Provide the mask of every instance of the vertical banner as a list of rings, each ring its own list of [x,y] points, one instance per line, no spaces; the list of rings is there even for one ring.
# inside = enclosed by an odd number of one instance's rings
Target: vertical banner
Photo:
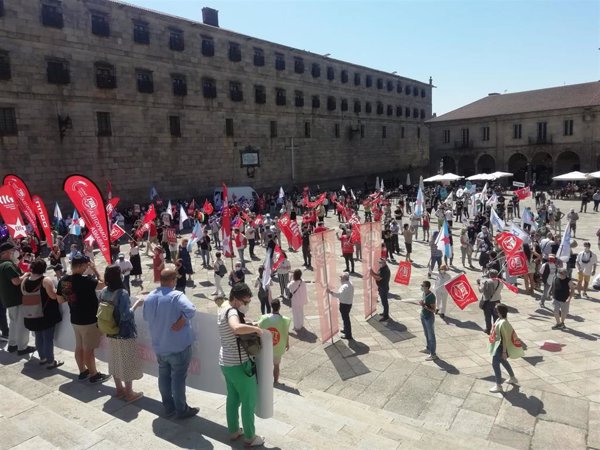
[[[379,271],[378,263],[381,256],[381,222],[368,222],[360,225],[362,258],[363,286],[364,306],[365,319],[376,313],[377,307],[378,292],[376,282],[370,274],[371,269],[375,271]]]
[[[0,214],[6,225],[10,236],[14,239],[27,237],[26,227],[23,223],[19,210],[19,208],[13,195],[13,190],[9,185],[0,186]]]
[[[64,180],[63,189],[83,218],[90,233],[93,237],[106,260],[108,264],[111,264],[110,246],[110,233],[108,225],[105,202],[96,185],[90,180],[80,175],[73,175]]]
[[[287,213],[284,213],[278,221],[278,225],[281,230],[284,234],[287,240],[290,247],[297,251],[301,247],[302,243],[302,237],[298,225],[296,221],[292,221]]]
[[[336,256],[335,252],[336,242],[335,230],[328,230],[310,236],[310,245],[313,265],[315,272],[315,287],[317,304],[320,319],[321,339],[323,343],[331,339],[333,343],[333,336],[339,332],[338,309],[338,303],[337,299],[327,293],[327,289],[333,290],[337,288],[336,265]]]
[[[36,215],[29,191],[24,181],[16,175],[6,175],[2,184],[10,186],[13,192],[14,196],[18,203],[19,207],[32,227],[37,237],[41,239],[41,236],[37,224]]]
[[[231,214],[229,206],[228,193],[227,187],[223,182],[223,189],[222,193],[223,197],[222,216],[221,223],[222,242],[223,256],[227,258],[234,258],[233,249],[231,237]]]
[[[52,250],[53,242],[53,238],[50,223],[49,217],[45,206],[42,200],[39,196],[35,195],[32,198],[33,205],[35,206],[35,211],[44,232],[48,248]]]

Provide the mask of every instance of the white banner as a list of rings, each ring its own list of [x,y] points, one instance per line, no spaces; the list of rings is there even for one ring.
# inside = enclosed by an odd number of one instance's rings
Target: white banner
[[[226,388],[225,381],[218,362],[220,340],[216,316],[205,313],[197,312],[192,320],[192,325],[195,335],[195,340],[192,346],[192,358],[188,371],[186,383],[188,387],[219,394],[226,395]],[[257,368],[258,388],[257,402],[255,412],[258,417],[265,418],[270,418],[273,414],[273,349],[271,332],[263,329],[261,354],[256,359]],[[138,336],[137,341],[139,354],[143,362],[142,366],[144,373],[158,377],[158,365],[155,354],[152,348],[151,339],[148,323],[143,319],[142,306],[134,312]],[[70,316],[68,304],[61,304],[62,320],[56,327],[54,346],[66,350],[75,351],[75,337],[70,321]],[[107,363],[109,349],[107,338],[103,337],[100,346],[95,353],[97,359]]]

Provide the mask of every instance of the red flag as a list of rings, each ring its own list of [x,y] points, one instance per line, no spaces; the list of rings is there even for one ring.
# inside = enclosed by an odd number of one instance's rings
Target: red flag
[[[462,310],[468,305],[478,301],[478,297],[471,286],[465,274],[462,274],[444,285],[446,289],[458,307]]]
[[[120,199],[121,198],[117,197],[112,198],[110,196],[106,206],[106,210],[109,217],[111,216],[116,206],[120,200]]]
[[[231,214],[228,201],[228,192],[227,187],[223,182],[223,190],[222,194],[223,196],[222,219],[222,226],[221,230],[222,234],[222,240],[223,254],[225,257],[234,258],[233,250],[231,238]]]
[[[263,221],[263,216],[259,214],[255,219],[254,218],[253,225],[255,227],[259,227],[262,223],[263,225],[264,219]]]
[[[214,209],[212,204],[206,199],[203,206],[203,210],[205,214],[210,215],[214,212]]]
[[[124,230],[118,225],[116,223],[112,225],[110,236],[112,242],[116,241],[126,234]]]
[[[272,270],[274,271],[278,269],[278,268],[283,262],[286,259],[282,250],[280,247],[276,245],[274,249],[273,256],[273,263]]]
[[[138,239],[142,239],[143,235],[150,230],[150,226],[149,223],[144,223],[137,229],[135,233],[135,237]]]
[[[505,286],[512,292],[514,293],[518,293],[518,289],[515,285],[508,283],[505,281],[499,278],[492,278],[492,280],[499,281]]]
[[[149,207],[147,212],[145,216],[144,215],[143,223],[146,224],[156,219],[157,215],[153,204],[152,203]]]
[[[507,255],[506,259],[507,271],[510,276],[515,276],[524,275],[529,272],[528,268],[527,259],[525,253],[521,250],[511,255]]]
[[[189,204],[187,212],[189,216],[193,216],[194,212],[196,208],[195,200],[194,198],[190,204]]]
[[[5,185],[0,188],[0,213],[7,227],[10,236],[14,239],[27,237],[26,228],[21,217],[17,203],[14,197],[13,189],[9,185]]]
[[[320,205],[325,201],[326,197],[326,193],[322,193],[314,202],[309,201],[307,192],[305,190],[303,198],[303,203],[306,207],[310,208],[314,208]]]
[[[526,186],[526,187],[521,188],[514,191],[514,193],[519,199],[520,200],[524,200],[530,196],[531,196],[531,194],[530,187]]]
[[[394,280],[397,283],[405,285],[409,285],[411,275],[412,267],[412,263],[405,261],[399,263],[398,270]]]
[[[302,236],[300,230],[296,221],[290,219],[288,213],[284,213],[278,221],[278,225],[281,230],[285,235],[290,247],[297,251],[302,245]]]
[[[36,215],[29,191],[24,181],[16,175],[7,175],[4,179],[3,183],[11,188],[18,205],[38,238],[41,237],[37,223]]]
[[[42,200],[39,196],[34,195],[32,198],[33,203],[35,207],[37,216],[42,226],[48,247],[52,248],[53,244],[53,240],[49,217],[45,206]]]
[[[522,250],[523,241],[518,237],[509,233],[503,232],[494,237],[497,243],[502,249],[506,255],[511,255]]]
[[[80,175],[72,175],[67,178],[63,185],[63,189],[69,197],[85,221],[87,227],[94,238],[101,252],[109,265],[111,263],[110,246],[110,235],[106,212],[106,207],[103,198],[96,185],[90,180]]]

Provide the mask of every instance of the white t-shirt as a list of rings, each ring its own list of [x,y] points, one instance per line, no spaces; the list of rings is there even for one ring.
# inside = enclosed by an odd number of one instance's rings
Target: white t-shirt
[[[587,252],[583,251],[578,254],[576,261],[576,266],[579,272],[583,272],[584,275],[591,276],[594,267],[597,263],[597,259],[596,255],[592,252]]]

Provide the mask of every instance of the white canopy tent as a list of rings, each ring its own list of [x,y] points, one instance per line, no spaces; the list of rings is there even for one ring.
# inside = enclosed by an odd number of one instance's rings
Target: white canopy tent
[[[423,180],[425,182],[445,182],[456,181],[461,179],[465,177],[460,176],[450,173],[440,175],[440,174],[428,178]]]
[[[513,177],[514,175],[512,173],[497,171],[491,174],[490,175],[492,180],[495,180],[500,178]]]
[[[597,179],[600,178],[600,171],[596,171],[598,172],[595,172],[587,174],[588,178],[593,178]]]
[[[588,180],[591,178],[589,176],[584,173],[578,171],[574,171],[554,177],[553,176],[553,180],[558,181],[583,181]]]
[[[503,172],[498,171],[493,173],[487,174],[478,174],[468,177],[467,180],[474,181],[489,181],[496,180],[502,178],[509,177],[513,177],[513,173]]]

